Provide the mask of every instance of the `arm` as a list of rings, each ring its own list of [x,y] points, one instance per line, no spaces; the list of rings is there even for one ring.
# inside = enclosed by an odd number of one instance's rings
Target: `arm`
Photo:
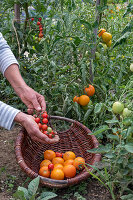
[[[12,129],[15,122],[17,122],[21,124],[25,128],[32,139],[39,142],[44,143],[55,143],[59,141],[59,139],[58,135],[54,135],[56,136],[52,139],[49,138],[40,131],[37,124],[36,124],[35,120],[33,116],[22,113],[21,111],[14,108],[0,101],[0,126],[6,128],[8,130]]]
[[[43,96],[36,92],[26,84],[20,74],[17,61],[14,56],[12,52],[6,42],[2,36],[1,32],[0,34],[0,70],[10,83],[11,85],[14,89],[17,94],[26,105],[28,108],[28,112],[31,113],[35,109],[38,111],[42,109],[43,110],[47,109],[46,108],[46,104]],[[14,123],[17,122],[24,126],[28,133],[32,139],[43,143],[54,143],[59,141],[59,138],[56,134],[55,138],[51,139],[49,138],[45,135],[39,130],[38,126],[34,120],[34,117],[31,116],[23,113],[20,111],[2,102],[0,102],[0,126],[1,126],[9,130],[12,128]]]
[[[18,65],[16,64],[11,64],[6,70],[4,74],[4,75],[14,89],[16,93],[21,99],[25,105],[26,105],[28,109],[28,113],[31,114],[32,114],[34,109],[38,111],[45,110],[46,110],[46,105],[44,97],[35,91],[26,84],[21,75],[19,71]]]
[[[31,114],[32,114],[34,109],[38,111],[44,110],[46,109],[46,105],[44,97],[35,91],[26,84],[21,75],[18,67],[18,63],[10,48],[7,43],[4,39],[1,33],[0,34],[0,70],[10,83],[11,85],[14,89],[16,93],[21,99],[28,109],[28,113]]]

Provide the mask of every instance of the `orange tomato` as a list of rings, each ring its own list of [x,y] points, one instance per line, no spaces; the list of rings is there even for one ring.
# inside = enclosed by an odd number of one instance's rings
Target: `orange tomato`
[[[42,38],[43,37],[43,33],[40,32],[39,34],[39,38]]]
[[[51,160],[56,157],[56,155],[54,151],[52,150],[46,150],[44,153],[44,159]]]
[[[79,103],[81,106],[85,106],[89,103],[90,99],[87,95],[81,95],[79,98]]]
[[[52,163],[51,162],[50,160],[45,160],[47,159],[43,160],[40,164],[40,168],[43,166],[47,166]]]
[[[66,178],[71,178],[75,177],[76,173],[76,167],[72,165],[65,165],[63,169],[64,174]]]
[[[106,45],[109,47],[111,47],[112,41],[111,39]]]
[[[69,164],[73,165],[74,160],[73,159],[69,159],[64,162],[64,166],[67,165],[71,165]]]
[[[85,159],[81,157],[76,157],[78,158],[75,158],[73,165],[77,168],[75,169],[82,170],[84,167],[85,163]]]
[[[71,151],[68,151],[64,153],[63,158],[65,161],[68,160],[73,159],[73,161],[76,157],[75,153]]]
[[[58,169],[53,169],[50,176],[52,178],[50,179],[63,180],[64,178],[64,174],[63,170],[56,168]]]
[[[110,33],[106,32],[105,31],[102,35],[103,42],[107,43],[106,44],[112,39],[112,35]]]
[[[98,31],[98,35],[100,38],[105,31],[106,33],[106,30],[102,28]]]
[[[63,158],[59,157],[56,157],[52,159],[52,163],[55,165],[56,164],[60,164],[64,165],[64,161]]]
[[[95,92],[95,90],[94,86],[93,86],[89,84],[89,87],[85,88],[84,93],[88,95],[89,96],[93,96]]]
[[[58,169],[56,168],[61,169],[63,170],[63,165],[59,163],[57,163],[54,165],[54,169]]]
[[[73,102],[77,102],[78,104],[79,99],[80,98],[76,96],[73,98]]]
[[[50,176],[50,169],[49,171],[48,166],[45,166],[41,167],[39,171],[39,175],[45,177],[49,178]]]

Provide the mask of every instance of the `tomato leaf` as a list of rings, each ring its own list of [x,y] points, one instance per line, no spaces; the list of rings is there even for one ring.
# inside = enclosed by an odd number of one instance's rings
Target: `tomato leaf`
[[[101,125],[103,126],[100,126],[97,130],[92,132],[91,135],[97,135],[109,129],[110,128],[106,125]]]
[[[125,42],[128,37],[129,37],[131,33],[130,32],[126,32],[124,35],[117,40],[113,47],[114,48],[119,45]]]
[[[100,113],[103,106],[103,103],[97,103],[95,106],[94,113],[96,114]]]
[[[111,124],[118,123],[119,123],[119,121],[115,119],[111,119],[113,120],[106,120],[105,122],[110,124],[111,122]]]
[[[124,146],[125,148],[129,153],[133,153],[133,143],[128,143]]]
[[[106,153],[110,151],[112,147],[111,144],[107,144],[106,146],[102,145],[101,146],[100,144],[98,148],[94,148],[90,150],[87,150],[87,152],[94,153]]]
[[[37,198],[37,200],[48,200],[56,197],[58,195],[52,192],[43,192],[40,197]]]
[[[28,192],[30,196],[31,196],[35,195],[39,185],[40,179],[39,175],[38,177],[37,177],[30,182],[28,186]]]

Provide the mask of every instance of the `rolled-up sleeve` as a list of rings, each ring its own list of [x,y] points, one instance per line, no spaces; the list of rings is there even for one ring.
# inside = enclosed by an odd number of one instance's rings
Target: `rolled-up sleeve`
[[[0,101],[0,126],[8,130],[11,130],[13,127],[15,123],[14,120],[15,116],[21,111],[19,110],[14,108]]]
[[[2,73],[4,77],[4,74],[6,70],[10,65],[15,64],[19,65],[15,57],[6,41],[3,37],[1,33],[0,34],[0,70]]]

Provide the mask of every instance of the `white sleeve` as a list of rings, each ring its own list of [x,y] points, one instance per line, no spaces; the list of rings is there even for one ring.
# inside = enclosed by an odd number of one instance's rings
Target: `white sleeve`
[[[6,41],[3,37],[1,33],[0,34],[0,70],[2,73],[4,77],[4,74],[7,68],[12,64],[17,64],[19,65],[14,55]]]
[[[0,126],[8,130],[11,130],[12,126],[13,128],[14,123],[14,119],[16,115],[21,111],[19,110],[14,108],[0,101]]]

